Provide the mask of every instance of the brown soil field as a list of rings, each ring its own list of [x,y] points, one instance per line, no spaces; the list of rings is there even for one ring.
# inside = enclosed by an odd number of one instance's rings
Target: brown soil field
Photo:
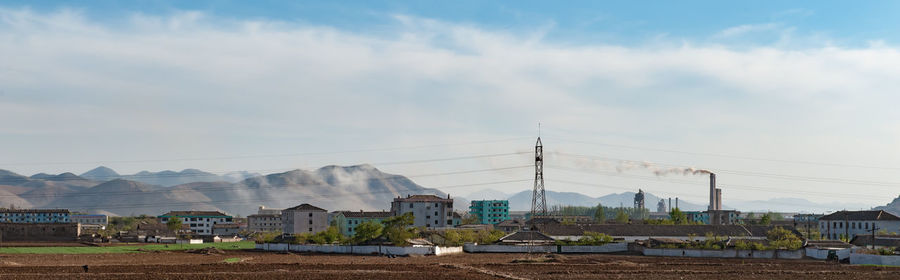
[[[0,255],[0,278],[5,279],[270,279],[424,279],[432,280],[449,279],[661,279],[834,279],[900,279],[900,268],[861,266],[809,260],[754,260],[650,257],[623,255],[463,254],[442,256],[399,257],[295,254],[249,251],[230,251],[220,255],[205,255],[180,252],[137,253],[131,254],[41,255],[34,254]],[[226,264],[226,258],[237,262]],[[88,271],[84,272],[83,265],[88,265]]]

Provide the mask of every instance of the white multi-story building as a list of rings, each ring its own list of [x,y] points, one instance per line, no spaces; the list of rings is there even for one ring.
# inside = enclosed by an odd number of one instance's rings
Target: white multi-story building
[[[169,219],[176,218],[181,219],[183,225],[188,225],[193,233],[199,235],[213,235],[213,226],[219,224],[229,224],[233,223],[233,217],[218,211],[171,211],[163,215],[158,216],[160,223],[167,223]]]
[[[282,210],[281,221],[284,235],[293,235],[303,233],[308,233],[312,234],[324,231],[328,228],[328,214],[327,210],[308,204],[303,204]]]
[[[0,208],[0,222],[5,223],[68,223],[72,222],[70,218],[70,211],[66,209],[12,209]]]
[[[871,235],[873,228],[877,232],[883,230],[887,232],[900,232],[900,217],[881,210],[872,210],[868,211],[839,211],[819,218],[819,228],[822,238],[836,240],[845,237],[849,240],[853,239],[856,235]]]
[[[414,217],[413,227],[440,228],[453,227],[453,200],[448,196],[444,198],[434,195],[409,195],[405,198],[399,197],[395,198],[391,205],[391,212],[398,216],[407,213],[413,213]]]

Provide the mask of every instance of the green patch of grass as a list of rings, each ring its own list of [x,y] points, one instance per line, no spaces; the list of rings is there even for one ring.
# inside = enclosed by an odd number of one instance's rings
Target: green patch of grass
[[[900,266],[889,265],[885,265],[869,264],[860,264],[860,266],[877,267],[900,267]]]
[[[170,245],[160,244],[125,246],[91,247],[8,247],[0,248],[0,254],[94,254],[117,253],[136,253],[146,251],[173,251],[195,249],[200,249],[210,247],[215,247],[224,250],[230,250],[251,249],[255,248],[254,242],[250,241],[244,241],[240,242],[220,243],[188,244],[168,244]],[[142,248],[142,251],[137,250]]]
[[[237,263],[241,261],[241,258],[229,258],[224,260],[223,261],[223,262],[228,263]]]

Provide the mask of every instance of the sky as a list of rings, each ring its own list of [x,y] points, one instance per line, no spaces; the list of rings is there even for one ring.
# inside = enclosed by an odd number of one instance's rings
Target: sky
[[[538,1],[2,1],[0,13],[0,168],[23,174],[84,172],[102,164],[123,173],[196,168],[219,173],[241,170],[268,173],[332,165],[371,164],[383,171],[410,176],[416,183],[464,196],[483,189],[512,193],[532,188],[534,139],[540,135],[544,143],[546,189],[596,195],[641,190],[705,204],[708,188],[706,176],[659,172],[670,169],[698,168],[717,172],[725,203],[791,197],[835,205],[835,209],[884,205],[898,195],[900,160],[900,95],[897,2],[779,1],[722,2],[718,1],[574,1],[564,4]]]

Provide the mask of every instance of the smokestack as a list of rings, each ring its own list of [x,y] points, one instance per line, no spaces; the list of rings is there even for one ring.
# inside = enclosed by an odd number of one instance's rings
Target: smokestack
[[[668,200],[669,204],[668,202],[668,208],[670,213],[672,210],[672,200],[671,196]]]
[[[708,210],[718,210],[716,207],[716,177],[714,173],[710,173],[710,189],[709,206]]]
[[[679,208],[680,209],[678,206],[678,197],[676,197],[675,200],[675,208]]]
[[[722,202],[722,191],[720,188],[716,188],[716,210],[721,210],[723,209]]]

